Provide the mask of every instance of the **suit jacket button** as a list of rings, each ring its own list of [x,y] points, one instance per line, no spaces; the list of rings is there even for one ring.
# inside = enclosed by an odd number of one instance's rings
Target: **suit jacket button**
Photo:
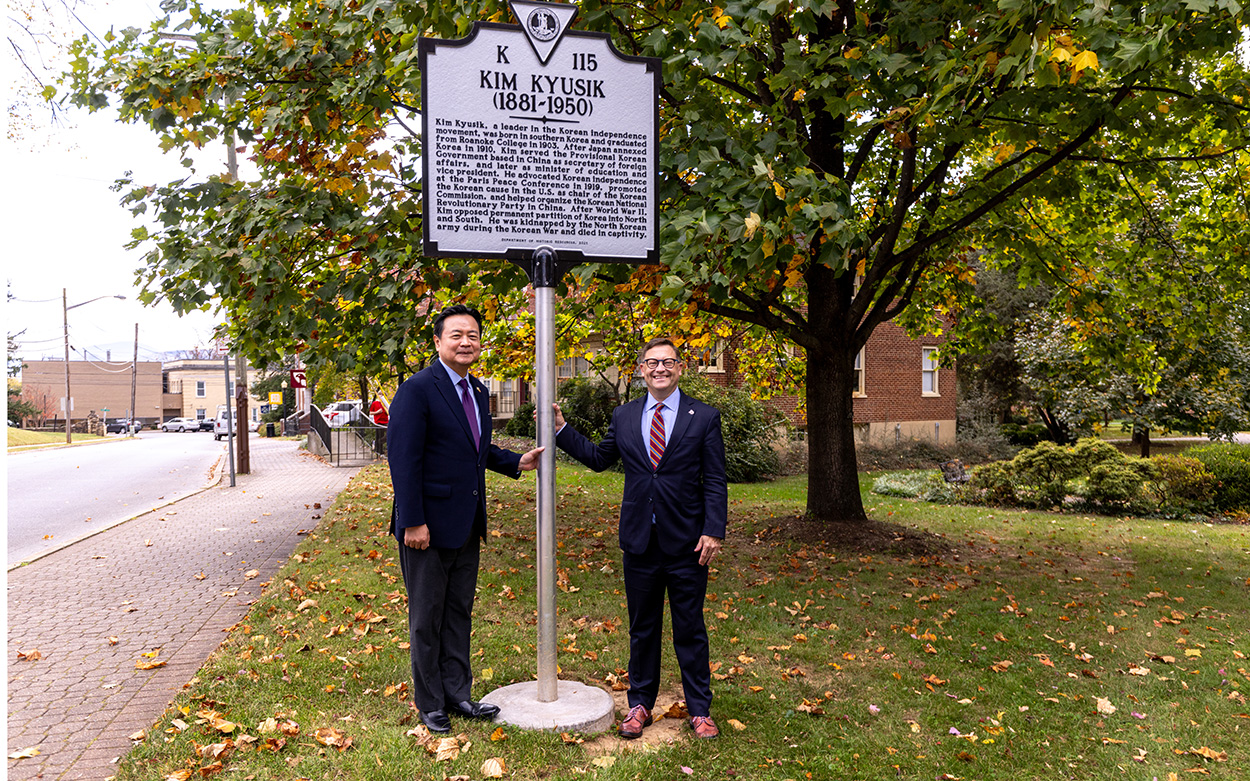
[[[476,496],[478,495],[478,491],[476,490],[474,490],[473,493],[474,496]]]

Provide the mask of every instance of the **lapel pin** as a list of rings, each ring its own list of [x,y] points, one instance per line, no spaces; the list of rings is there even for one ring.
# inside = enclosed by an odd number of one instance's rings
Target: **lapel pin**
[[[693,415],[695,414],[693,409],[692,409],[688,411],[688,414]]]

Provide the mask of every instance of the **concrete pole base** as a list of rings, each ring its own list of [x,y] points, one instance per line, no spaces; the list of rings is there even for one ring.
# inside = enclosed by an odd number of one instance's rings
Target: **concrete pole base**
[[[614,702],[612,696],[602,689],[577,682],[559,680],[557,684],[557,700],[550,702],[538,702],[538,681],[517,683],[494,690],[482,698],[482,702],[497,705],[500,709],[496,722],[515,726],[522,729],[558,732],[598,733],[610,728],[614,719]]]

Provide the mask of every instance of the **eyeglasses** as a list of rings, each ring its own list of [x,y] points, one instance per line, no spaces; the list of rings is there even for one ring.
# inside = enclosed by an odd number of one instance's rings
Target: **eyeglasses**
[[[643,360],[639,363],[649,369],[654,369],[662,365],[667,369],[671,369],[681,362],[675,358],[656,359],[654,358],[648,358]]]

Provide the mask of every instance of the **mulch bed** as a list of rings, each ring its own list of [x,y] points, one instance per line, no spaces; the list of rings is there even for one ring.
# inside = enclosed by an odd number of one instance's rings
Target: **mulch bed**
[[[942,557],[953,551],[954,547],[947,539],[929,532],[893,523],[874,520],[846,522],[825,522],[812,520],[804,516],[789,516],[769,519],[771,525],[766,534],[756,536],[772,536],[847,554],[874,553],[921,557]]]

